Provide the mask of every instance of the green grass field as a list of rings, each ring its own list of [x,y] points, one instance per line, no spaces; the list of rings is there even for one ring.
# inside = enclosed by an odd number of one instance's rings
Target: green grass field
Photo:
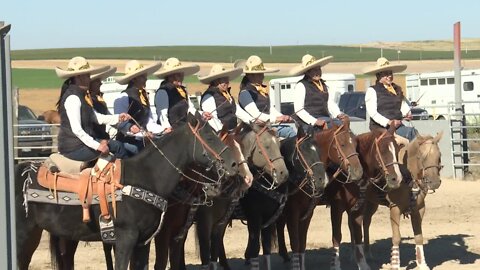
[[[69,59],[75,56],[81,55],[89,59],[133,59],[164,60],[170,57],[174,56],[184,61],[209,62],[232,62],[238,59],[244,59],[253,54],[259,55],[265,62],[276,63],[288,63],[299,62],[301,58],[304,54],[309,53],[318,57],[332,55],[334,56],[336,62],[351,62],[374,61],[380,56],[380,49],[376,48],[365,48],[338,46],[312,45],[301,45],[297,46],[273,46],[271,55],[269,47],[226,46],[162,46],[140,47],[123,47],[89,48],[50,49],[30,50],[18,50],[12,51],[12,60],[65,59]],[[394,60],[399,56],[403,60],[453,59],[453,51],[430,51],[404,50],[398,55],[397,50],[388,49],[384,49],[383,54],[386,58]],[[468,53],[462,52],[462,59],[475,59],[480,58],[480,50],[469,50]]]
[[[22,89],[27,89],[38,88],[42,89],[51,88],[56,88],[60,89],[63,81],[57,77],[54,70],[38,69],[12,69],[12,74],[13,86]],[[186,84],[199,82],[197,76],[186,76],[184,82]],[[272,79],[282,77],[280,76],[266,76],[265,80],[267,81]],[[240,82],[241,78],[237,78],[237,79],[233,81]],[[155,79],[157,78],[151,75],[150,79]]]

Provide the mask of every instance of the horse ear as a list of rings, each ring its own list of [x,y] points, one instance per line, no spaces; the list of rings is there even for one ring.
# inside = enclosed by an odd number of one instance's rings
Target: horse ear
[[[303,129],[302,125],[298,125],[297,128],[297,138],[302,138],[306,136],[305,130]]]
[[[438,143],[441,139],[443,135],[443,131],[441,131],[438,133],[437,134],[433,140],[435,143]]]
[[[187,122],[191,124],[192,125],[196,125],[198,121],[196,117],[197,116],[195,116],[189,112],[187,115]]]

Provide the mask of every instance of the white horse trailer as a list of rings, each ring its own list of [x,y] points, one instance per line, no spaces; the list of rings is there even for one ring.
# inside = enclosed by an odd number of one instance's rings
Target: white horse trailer
[[[290,115],[294,113],[293,106],[294,98],[296,94],[294,90],[296,83],[301,80],[304,76],[298,76],[294,77],[289,77],[273,79],[270,82],[270,99],[273,106],[283,113]],[[327,73],[322,75],[322,79],[324,79],[328,88],[330,95],[333,95],[334,100],[338,103],[341,95],[346,92],[353,92],[356,88],[356,79],[354,74],[342,73]]]
[[[420,107],[426,108],[429,112],[432,119],[446,119],[449,112],[453,113],[453,107],[448,104],[455,102],[455,80],[453,71],[446,72],[420,73],[406,76],[407,97],[412,101],[416,101]],[[462,101],[477,101],[480,97],[480,69],[474,70],[465,70],[461,71],[461,83]],[[479,113],[480,107],[478,103],[467,104],[465,106],[465,113]]]

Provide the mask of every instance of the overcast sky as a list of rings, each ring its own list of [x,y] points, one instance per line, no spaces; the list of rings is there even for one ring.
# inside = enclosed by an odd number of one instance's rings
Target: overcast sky
[[[462,38],[480,38],[480,1],[458,1],[442,2],[430,0],[370,1],[323,1],[319,0],[273,1],[250,0],[236,1],[221,0],[173,1],[159,1],[137,0],[132,1],[88,0],[77,1],[65,0],[4,0],[0,6],[0,20],[12,24],[11,37],[11,49],[126,46],[187,45],[269,45],[324,44],[338,45],[364,43],[379,41],[402,41],[452,39],[453,33],[453,24],[460,20],[462,24]]]

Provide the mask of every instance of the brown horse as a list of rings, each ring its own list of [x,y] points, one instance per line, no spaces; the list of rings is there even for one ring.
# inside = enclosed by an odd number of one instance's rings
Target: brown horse
[[[45,122],[49,123],[50,124],[60,124],[60,116],[58,112],[59,111],[53,110],[48,110],[44,112],[43,112],[42,116],[43,116]]]
[[[287,224],[291,247],[293,255],[292,269],[305,269],[305,254],[307,234],[308,228],[316,205],[320,194],[310,195],[304,192],[294,192],[289,197],[283,215],[277,223],[277,231],[279,246],[279,252],[286,262],[289,259],[284,237],[284,227],[286,222]],[[315,133],[314,138],[320,154],[320,161],[327,167],[339,167],[334,174],[336,178],[341,172],[348,176],[348,181],[356,181],[362,178],[363,171],[356,149],[356,142],[349,128],[349,122],[347,121],[340,126],[333,124],[331,129],[320,131]],[[330,182],[332,178],[332,174],[330,174]],[[292,187],[298,190],[298,186]]]
[[[402,176],[397,161],[397,146],[394,137],[394,128],[387,130],[379,129],[357,136],[357,149],[363,168],[364,176],[364,180],[361,184],[345,182],[341,179],[345,176],[340,176],[337,181],[333,181],[327,188],[325,193],[327,202],[331,207],[332,237],[334,252],[332,255],[331,269],[340,269],[340,254],[339,250],[342,237],[341,229],[342,217],[343,213],[347,212],[350,231],[352,240],[354,244],[354,255],[358,268],[364,270],[370,269],[365,259],[362,242],[362,233],[361,229],[363,218],[363,203],[360,197],[366,184],[365,179],[369,183],[376,184],[380,178],[387,178],[389,185],[382,188],[397,188],[402,180]]]
[[[377,198],[378,191],[374,186],[370,186],[367,190],[366,196],[367,200],[364,219],[364,230],[366,251],[369,252],[369,227],[371,223],[371,217],[376,211],[379,204],[384,204],[390,208],[390,217],[392,229],[392,248],[390,264],[385,266],[391,269],[400,269],[400,259],[399,246],[401,239],[399,227],[401,214],[410,214],[411,220],[416,246],[416,257],[417,269],[425,270],[430,268],[426,263],[423,248],[422,221],[425,211],[425,198],[429,190],[435,191],[441,184],[440,174],[441,164],[441,155],[438,143],[442,137],[442,133],[438,133],[436,137],[428,136],[418,136],[407,147],[405,154],[401,160],[406,165],[412,176],[413,180],[411,183],[402,183],[400,188],[389,191],[386,195],[386,201],[382,202]]]

